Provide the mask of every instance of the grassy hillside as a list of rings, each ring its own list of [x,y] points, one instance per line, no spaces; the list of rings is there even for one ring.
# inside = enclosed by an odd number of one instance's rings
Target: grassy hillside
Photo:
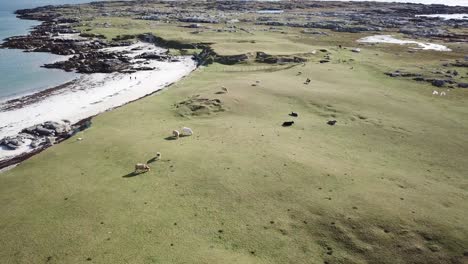
[[[431,96],[433,88],[428,84],[387,77],[382,73],[399,68],[428,71],[438,68],[441,59],[461,58],[463,52],[443,53],[421,51],[408,53],[406,48],[383,45],[364,47],[360,54],[337,48],[336,44],[353,45],[357,35],[344,34],[326,41],[305,37],[293,42],[288,35],[267,50],[272,39],[265,40],[260,49],[222,43],[215,47],[228,53],[260,51],[282,54],[306,52],[312,49],[327,48],[333,60],[327,64],[318,63],[322,53],[310,57],[308,63],[290,68],[252,64],[228,66],[216,64],[200,68],[190,76],[158,95],[148,97],[94,118],[92,127],[63,143],[50,148],[0,176],[0,263],[341,263],[463,263],[467,261],[468,226],[467,179],[468,130],[468,90],[452,89],[446,97]],[[158,151],[162,153],[162,161],[151,162],[152,171],[138,175],[132,173],[135,163],[150,161]],[[168,141],[172,130],[190,126],[196,135]],[[197,99],[219,99],[222,104],[199,107],[203,102]],[[197,112],[179,104],[189,99]],[[283,121],[295,120],[293,127],[281,127]],[[334,127],[326,124],[332,119],[339,121]],[[300,115],[296,118],[287,115],[292,111]],[[101,34],[113,28],[92,31]],[[128,33],[119,29],[113,35]],[[280,39],[282,33],[269,33]],[[309,85],[303,84],[306,78],[312,79]],[[228,88],[228,93],[221,93],[221,87]],[[467,70],[458,69],[464,77]]]
[[[377,262],[406,263],[409,257],[420,263],[436,263],[453,256],[461,256],[468,236],[466,195],[466,138],[462,132],[467,130],[465,100],[456,96],[464,91],[454,91],[455,97],[437,98],[430,97],[427,87],[376,77],[362,66],[354,71],[340,65],[309,65],[278,72],[230,72],[229,67],[216,65],[200,70],[184,81],[160,95],[147,98],[95,118],[93,128],[76,136],[85,138],[80,143],[73,139],[54,147],[24,163],[16,169],[1,176],[0,196],[4,203],[1,217],[2,262],[38,263],[50,256],[57,263],[78,263],[90,257],[97,263],[220,263],[321,263],[326,260],[348,263]],[[181,116],[174,104],[194,95],[221,99],[227,111],[199,116]],[[151,172],[130,178],[134,163],[150,160],[158,150],[163,153],[163,160],[155,163]],[[182,126],[192,127],[197,135],[175,141],[165,140],[171,130]],[[293,128],[284,128],[280,126],[291,110],[300,113]],[[339,121],[334,128],[325,124],[330,117]],[[228,88],[228,94],[216,95],[222,85]],[[306,75],[313,79],[310,85],[301,84]],[[304,76],[296,76],[299,69]]]

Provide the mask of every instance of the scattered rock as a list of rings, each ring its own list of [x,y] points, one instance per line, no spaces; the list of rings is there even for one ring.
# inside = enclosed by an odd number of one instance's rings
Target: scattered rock
[[[411,73],[406,72],[402,72],[398,70],[397,70],[393,72],[386,72],[385,74],[391,77],[417,77],[421,76],[421,74]]]
[[[433,80],[431,84],[434,86],[439,87],[440,87],[444,86],[446,82],[444,80],[436,79],[434,80]]]

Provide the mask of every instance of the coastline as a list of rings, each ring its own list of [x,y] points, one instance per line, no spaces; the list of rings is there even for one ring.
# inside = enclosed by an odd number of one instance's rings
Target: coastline
[[[96,72],[80,74],[78,78],[60,85],[16,97],[4,98],[0,101],[0,119],[2,123],[0,130],[0,139],[12,137],[19,140],[20,144],[13,149],[4,145],[0,147],[0,169],[8,167],[25,160],[49,147],[52,144],[45,144],[46,138],[41,135],[41,142],[40,146],[35,146],[29,135],[23,136],[22,130],[50,121],[57,122],[64,120],[80,128],[79,124],[101,113],[111,110],[155,93],[169,86],[188,75],[197,68],[197,64],[192,56],[168,56],[166,49],[160,48],[151,43],[137,42],[132,44],[127,42],[122,46],[105,46],[94,49],[90,52],[110,57],[117,57],[126,63],[124,70],[112,70],[108,72]],[[72,33],[59,35],[66,38],[66,44],[75,42],[88,43],[93,39],[81,37],[75,40]],[[46,23],[44,22],[22,38],[27,39]],[[50,63],[70,61],[74,57],[70,55],[63,60],[55,61]],[[57,137],[53,140],[58,143],[69,137]],[[57,39],[56,36],[46,36],[45,39]],[[60,67],[45,67],[64,69]]]
[[[191,58],[184,58],[179,62],[163,63],[159,62],[159,69],[151,71],[142,71],[131,74],[118,73],[104,74],[100,73],[80,76],[77,80],[30,95],[8,101],[0,105],[0,108],[8,108],[8,110],[0,111],[0,119],[5,120],[8,125],[0,128],[0,138],[17,135],[22,129],[49,121],[69,120],[74,126],[97,115],[125,105],[161,91],[175,83],[189,74],[196,69],[196,65]],[[0,169],[22,161],[40,152],[49,146],[42,146],[35,148],[28,146],[29,141],[19,148],[21,153],[15,150],[0,149]],[[57,143],[63,141],[57,139]],[[36,114],[31,117],[31,113]]]

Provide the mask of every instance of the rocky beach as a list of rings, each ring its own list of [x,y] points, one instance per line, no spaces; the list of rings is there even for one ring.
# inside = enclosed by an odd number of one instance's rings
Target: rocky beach
[[[167,49],[157,47],[154,43],[144,42],[106,42],[92,36],[82,36],[70,26],[78,21],[71,19],[58,19],[54,16],[40,15],[41,16],[29,15],[28,11],[18,11],[19,16],[23,19],[39,20],[44,22],[33,29],[29,35],[7,38],[1,48],[19,49],[29,52],[48,52],[59,55],[66,55],[63,59],[42,66],[46,68],[52,68],[81,73],[79,77],[72,81],[61,85],[18,97],[0,100],[0,119],[2,123],[0,127],[0,168],[22,161],[22,157],[30,157],[29,153],[34,153],[69,137],[84,128],[80,125],[74,125],[90,117],[151,94],[164,88],[184,77],[196,68],[197,62],[190,56],[170,56]]]

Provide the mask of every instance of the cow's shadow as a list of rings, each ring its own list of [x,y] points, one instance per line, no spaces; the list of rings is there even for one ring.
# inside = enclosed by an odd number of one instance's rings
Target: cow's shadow
[[[147,164],[152,164],[150,163],[159,162],[157,163],[162,162],[169,162],[172,160],[168,159],[159,159],[156,157],[154,157],[147,161]]]
[[[171,140],[177,140],[179,138],[189,137],[192,135],[188,135],[183,134],[179,135],[179,137],[171,136],[169,136],[163,139],[170,141]]]
[[[137,176],[138,176],[147,172],[148,171],[134,171],[132,172],[122,176],[122,178],[131,178]]]

